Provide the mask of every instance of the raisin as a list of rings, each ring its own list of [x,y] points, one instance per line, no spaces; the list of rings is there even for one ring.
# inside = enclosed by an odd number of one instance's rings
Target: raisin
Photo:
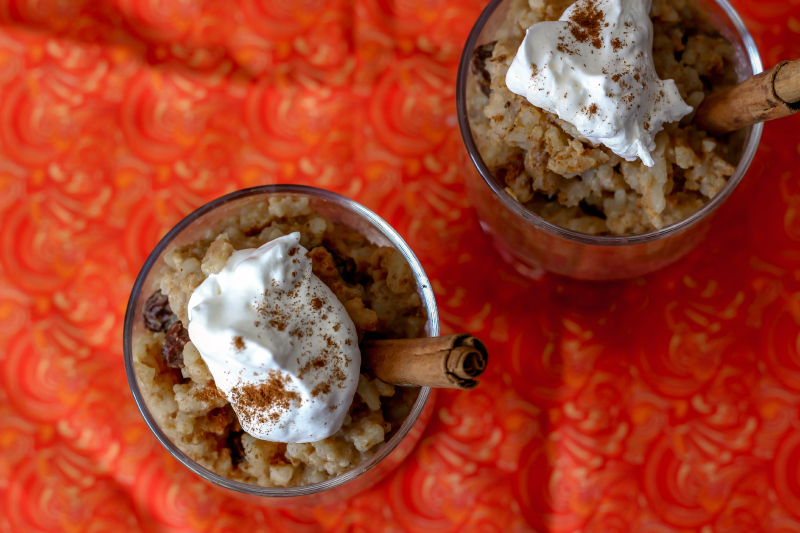
[[[344,281],[352,285],[360,283],[363,284],[369,281],[369,277],[359,272],[358,271],[356,261],[351,257],[344,257],[332,250],[329,251],[333,258],[337,270]]]
[[[180,321],[176,321],[169,329],[166,334],[164,343],[162,347],[162,354],[168,366],[172,368],[184,368],[183,357],[183,349],[185,345],[190,339],[187,331]]]
[[[143,319],[145,327],[151,331],[156,332],[166,332],[177,321],[177,317],[172,311],[169,305],[168,297],[158,290],[149,297],[145,303],[143,311]]]
[[[230,454],[233,467],[237,466],[241,463],[245,456],[243,445],[241,439],[244,431],[238,431],[230,430],[226,440],[226,447],[230,450]]]
[[[355,279],[355,274],[357,270],[357,265],[354,259],[350,257],[344,258],[335,254],[334,256],[336,267],[344,281],[350,283],[354,283]]]
[[[477,77],[477,81],[483,93],[487,96],[489,96],[491,92],[490,85],[491,81],[491,77],[485,65],[486,61],[491,58],[496,42],[492,42],[479,46],[474,50],[472,60],[472,71]]]

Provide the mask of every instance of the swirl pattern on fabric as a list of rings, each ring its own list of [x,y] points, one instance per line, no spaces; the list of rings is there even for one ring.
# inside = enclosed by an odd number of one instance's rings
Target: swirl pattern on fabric
[[[384,0],[185,2],[174,0],[0,0],[0,530],[17,532],[102,531],[402,531],[431,532],[800,531],[800,233],[799,116],[769,125],[749,175],[719,213],[707,242],[683,261],[648,278],[600,285],[546,276],[536,282],[521,277],[501,261],[482,232],[468,202],[457,165],[462,142],[455,117],[454,86],[460,49],[486,0]],[[131,285],[152,247],[178,220],[203,203],[235,189],[270,183],[310,184],[343,193],[372,208],[397,228],[418,255],[434,286],[445,333],[467,330],[486,340],[494,359],[484,382],[476,391],[439,393],[434,416],[414,454],[382,483],[349,501],[323,509],[261,509],[202,482],[166,453],[149,432],[127,391],[121,352],[122,321]],[[800,54],[800,14],[796,0],[735,1],[769,65]]]

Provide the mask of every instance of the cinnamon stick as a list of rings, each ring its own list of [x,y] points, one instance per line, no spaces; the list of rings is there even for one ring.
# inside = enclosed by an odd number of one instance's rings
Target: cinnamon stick
[[[792,103],[797,104],[800,100],[800,60],[796,60],[791,62],[784,62],[775,77],[775,90],[778,97],[791,105]]]
[[[721,135],[757,123],[785,117],[800,112],[800,60],[782,62],[774,67],[735,86],[710,96],[701,103],[694,118],[694,124],[715,135]]]
[[[361,343],[362,368],[367,373],[387,383],[403,386],[425,386],[437,388],[452,388],[466,390],[475,388],[478,384],[476,380],[485,370],[488,360],[488,353],[484,344],[478,339],[466,333],[441,337],[392,340],[368,340]]]

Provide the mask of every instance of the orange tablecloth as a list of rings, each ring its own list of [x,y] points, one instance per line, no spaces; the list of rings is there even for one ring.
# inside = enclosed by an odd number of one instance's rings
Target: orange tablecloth
[[[720,213],[706,246],[675,266],[648,278],[609,284],[579,283],[547,276],[537,281],[524,280],[499,260],[478,225],[465,194],[456,161],[461,141],[455,119],[454,82],[461,46],[485,1],[425,0],[182,1],[178,0],[0,0],[0,531],[84,532],[121,531],[554,531],[797,531],[800,527],[800,271],[800,117],[768,125],[751,172]],[[434,284],[445,332],[468,330],[487,339],[493,357],[487,379],[475,393],[440,393],[434,417],[415,453],[391,476],[369,492],[334,507],[296,511],[259,509],[203,484],[165,452],[143,423],[129,393],[122,362],[122,320],[130,288],[143,261],[160,236],[193,208],[234,189],[275,182],[312,184],[347,194],[377,211],[399,230],[419,256]],[[800,2],[796,0],[736,0],[768,65],[800,54]]]

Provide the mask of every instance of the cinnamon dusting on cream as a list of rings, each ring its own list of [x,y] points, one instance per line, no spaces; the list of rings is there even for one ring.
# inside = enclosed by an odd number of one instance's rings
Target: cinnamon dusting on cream
[[[291,382],[290,378],[274,370],[269,372],[266,380],[259,384],[247,384],[231,389],[230,400],[241,421],[253,424],[277,423],[281,420],[283,413],[301,404],[301,396],[297,393],[289,390],[285,387]]]
[[[597,9],[594,0],[589,0],[582,4],[578,10],[572,13],[569,20],[574,23],[570,25],[570,32],[577,41],[583,43],[590,42],[594,48],[599,49],[602,47],[601,27],[605,20],[603,12]]]

